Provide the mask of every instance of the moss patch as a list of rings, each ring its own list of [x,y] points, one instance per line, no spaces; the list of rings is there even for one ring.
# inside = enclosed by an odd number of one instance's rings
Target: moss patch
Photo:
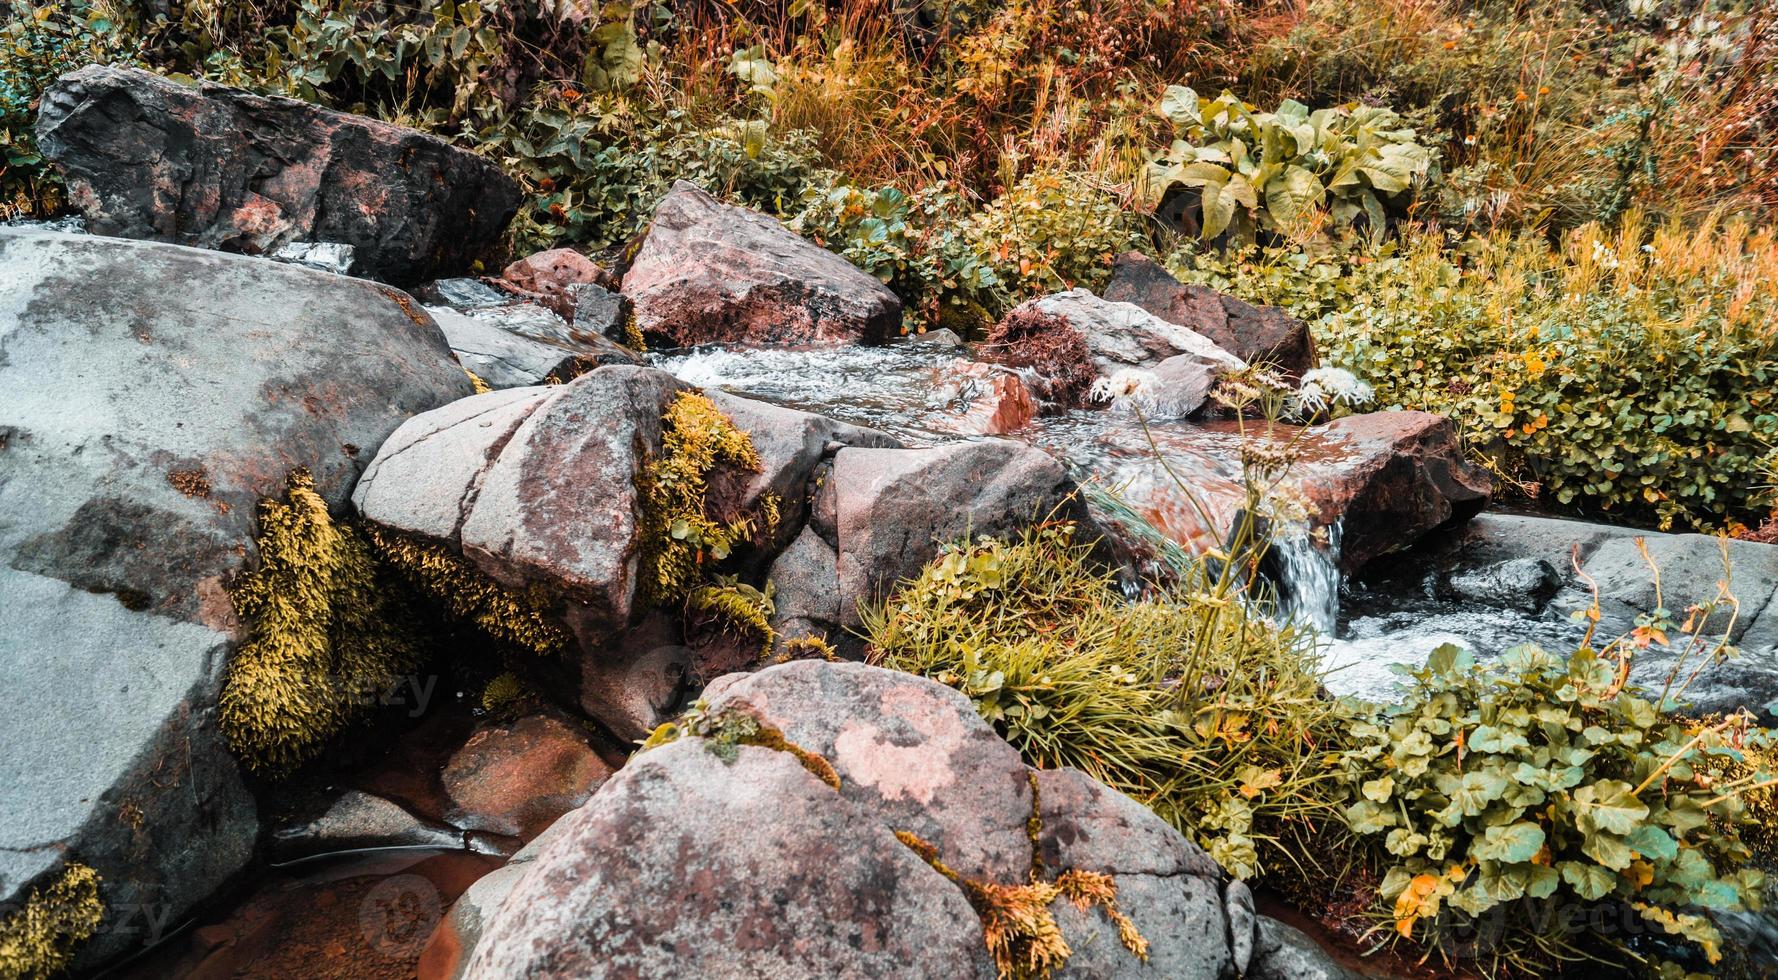
[[[11,980],[48,977],[66,970],[76,949],[96,931],[105,911],[99,896],[100,876],[89,866],[71,863],[49,887],[34,890],[23,907],[0,919],[0,979]]]
[[[557,600],[542,584],[523,590],[508,589],[491,579],[468,560],[440,545],[416,541],[405,535],[368,525],[365,530],[380,555],[420,592],[439,601],[450,615],[473,625],[497,640],[540,655],[553,655],[570,648],[572,635],[549,615]]]
[[[755,638],[761,643],[761,660],[769,656],[777,640],[777,633],[770,624],[770,618],[775,610],[772,587],[769,582],[763,591],[741,582],[733,576],[718,576],[715,582],[693,588],[686,601],[688,617],[703,616],[712,618],[725,629]]]
[[[809,772],[837,791],[842,787],[836,770],[825,758],[788,740],[782,731],[747,711],[733,708],[710,713],[706,702],[699,700],[676,721],[658,726],[639,751],[646,751],[688,736],[704,739],[707,749],[726,764],[732,764],[738,756],[738,747],[744,745],[761,747],[790,754]]]
[[[230,593],[246,637],[230,662],[220,701],[220,725],[233,750],[255,771],[285,772],[308,760],[418,660],[416,630],[378,566],[367,538],[356,530],[333,519],[306,471],[291,475],[284,498],[262,503],[258,538],[259,568],[240,577]]]
[[[637,482],[643,509],[640,585],[645,603],[652,605],[669,604],[686,598],[704,577],[706,565],[725,560],[736,546],[770,528],[773,506],[761,507],[761,514],[726,513],[711,497],[711,480],[722,470],[758,473],[763,466],[748,434],[740,429],[703,394],[681,391],[663,417],[664,429],[661,455],[646,462]]]

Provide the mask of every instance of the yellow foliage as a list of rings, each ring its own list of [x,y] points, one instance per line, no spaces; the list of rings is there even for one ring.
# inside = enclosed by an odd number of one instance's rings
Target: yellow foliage
[[[451,615],[476,626],[491,637],[540,655],[552,655],[568,648],[572,638],[568,631],[549,617],[555,600],[541,584],[526,590],[507,589],[478,570],[471,562],[440,545],[419,542],[400,534],[372,526],[365,528],[382,557],[407,577],[418,590],[440,601]]]
[[[1052,902],[1065,897],[1079,908],[1101,907],[1118,930],[1121,942],[1137,959],[1147,962],[1148,944],[1128,917],[1117,906],[1115,881],[1110,875],[1079,870],[1064,871],[1053,883],[1041,880],[1037,875],[1038,862],[1034,860],[1032,881],[1012,886],[966,879],[939,859],[937,847],[908,831],[896,831],[896,837],[932,867],[961,888],[982,922],[985,944],[1001,980],[1046,980],[1065,964],[1072,952],[1051,911]]]
[[[57,879],[45,889],[35,889],[22,908],[0,919],[0,980],[21,980],[48,977],[65,971],[78,945],[95,933],[103,916],[104,908],[99,896],[100,877],[91,867],[77,863],[68,865]]]
[[[283,773],[307,760],[417,660],[414,633],[380,577],[371,548],[359,531],[334,521],[306,470],[291,474],[284,498],[262,503],[258,539],[259,567],[241,576],[230,591],[245,637],[229,664],[219,703],[220,726],[232,749],[253,769]]]
[[[637,484],[644,508],[641,586],[647,603],[666,604],[686,597],[696,585],[706,562],[725,559],[734,547],[763,527],[761,516],[741,515],[723,521],[706,512],[710,477],[722,466],[755,473],[763,466],[748,434],[740,429],[703,394],[681,391],[662,419],[665,425],[661,455],[645,464]],[[775,507],[766,507],[768,519]]]

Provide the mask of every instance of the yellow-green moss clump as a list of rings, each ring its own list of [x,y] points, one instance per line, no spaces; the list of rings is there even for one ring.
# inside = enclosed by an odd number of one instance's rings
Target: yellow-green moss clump
[[[755,473],[763,466],[749,436],[701,393],[681,391],[663,417],[664,431],[661,454],[646,463],[637,481],[643,508],[641,583],[644,600],[652,606],[684,600],[701,581],[706,563],[723,561],[735,546],[763,530],[770,531],[775,507],[764,503],[759,514],[721,514],[709,499],[711,476],[724,467]]]
[[[715,583],[695,587],[686,599],[688,611],[714,616],[728,628],[757,638],[762,644],[761,659],[770,656],[778,635],[769,622],[775,610],[772,585],[768,582],[763,591],[741,582],[734,576],[717,576]]]
[[[76,949],[97,930],[105,910],[99,896],[100,877],[91,867],[76,863],[67,866],[56,880],[46,888],[34,890],[24,906],[0,919],[0,980],[34,980],[58,974],[67,968]]]
[[[230,592],[246,638],[230,662],[220,701],[221,728],[235,752],[253,769],[283,773],[308,760],[417,661],[417,637],[404,610],[392,598],[367,540],[360,532],[333,519],[308,474],[299,470],[290,477],[285,498],[261,504],[258,568],[238,579]]]
[[[790,754],[810,773],[837,791],[842,787],[836,770],[824,757],[787,739],[782,731],[746,710],[728,707],[711,714],[707,702],[699,700],[676,721],[659,725],[644,743],[640,751],[647,751],[688,736],[703,739],[708,750],[726,764],[732,764],[738,757],[738,747],[745,744]]]
[[[572,639],[567,629],[551,619],[550,612],[557,602],[541,583],[524,590],[509,589],[490,579],[468,560],[441,545],[419,542],[401,534],[368,525],[365,529],[382,557],[422,593],[440,601],[451,616],[471,624],[497,640],[540,655],[552,655],[567,649]]]

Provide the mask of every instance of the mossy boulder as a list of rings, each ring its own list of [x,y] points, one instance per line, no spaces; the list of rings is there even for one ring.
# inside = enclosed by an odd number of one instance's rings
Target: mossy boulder
[[[252,258],[155,243],[0,229],[0,451],[0,583],[8,626],[0,635],[0,700],[0,906],[12,905],[77,861],[96,870],[110,917],[83,951],[82,966],[122,952],[149,935],[135,907],[177,920],[246,863],[258,830],[257,810],[217,724],[218,689],[243,630],[230,588],[259,563],[255,548],[261,501],[283,497],[292,472],[306,469],[323,508],[341,509],[363,465],[402,420],[468,394],[471,386],[432,322],[402,294],[374,284]]]
[[[894,446],[889,437],[817,416],[692,388],[655,369],[617,365],[599,368],[565,385],[489,392],[412,419],[391,437],[356,489],[355,500],[387,556],[414,573],[419,584],[486,631],[540,654],[569,654],[555,669],[569,677],[578,706],[624,739],[642,737],[674,707],[687,677],[703,672],[679,621],[684,610],[716,597],[764,596],[761,572],[804,523],[815,471],[843,445]],[[754,581],[717,585],[718,573],[752,576]],[[761,638],[753,636],[749,658],[757,661]]]
[[[476,926],[450,935],[470,943],[452,974],[475,978],[757,976],[781,978],[1071,976],[1220,980],[1241,970],[1224,892],[1236,893],[1204,853],[1143,807],[1073,771],[1030,771],[961,694],[932,681],[860,664],[797,662],[718,682],[701,709],[664,731],[583,806],[552,826],[547,842],[511,881],[505,901],[450,916]],[[1039,961],[1060,969],[1003,971],[1000,967]],[[1246,919],[1245,950],[1252,950],[1254,921]]]

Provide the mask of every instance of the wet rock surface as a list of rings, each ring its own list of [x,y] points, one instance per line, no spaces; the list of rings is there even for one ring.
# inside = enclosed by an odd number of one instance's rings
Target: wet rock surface
[[[330,505],[342,507],[360,469],[402,420],[468,394],[470,385],[431,319],[392,289],[289,265],[164,244],[0,229],[0,382],[9,393],[0,420],[0,589],[6,597],[8,627],[0,641],[0,744],[0,880],[3,905],[71,859],[85,862],[102,874],[104,900],[115,907],[142,902],[181,916],[248,861],[258,829],[256,807],[216,727],[215,697],[238,631],[226,584],[250,564],[258,502],[282,494],[291,471],[305,467]],[[110,929],[85,947],[91,962],[117,954],[141,936]]]
[[[1426,647],[1462,640],[1482,655],[1493,655],[1518,642],[1538,642],[1554,652],[1580,642],[1588,623],[1575,619],[1597,601],[1601,618],[1593,630],[1598,643],[1634,629],[1637,618],[1656,610],[1655,568],[1659,569],[1662,599],[1677,627],[1689,619],[1688,607],[1716,599],[1722,582],[1739,604],[1732,619],[1726,602],[1709,618],[1696,617],[1693,634],[1670,628],[1668,644],[1654,643],[1637,654],[1631,680],[1658,691],[1681,658],[1695,667],[1703,653],[1725,640],[1739,646],[1739,653],[1705,672],[1685,694],[1697,711],[1725,712],[1744,707],[1771,719],[1778,696],[1778,621],[1771,606],[1778,546],[1684,534],[1668,534],[1541,516],[1486,513],[1464,526],[1431,535],[1418,548],[1380,560],[1357,581],[1348,617],[1369,629],[1373,621],[1434,624],[1444,634],[1413,642]],[[1512,619],[1486,611],[1512,609]]]
[[[604,364],[639,364],[640,356],[598,335],[587,341],[557,342],[537,339],[503,327],[498,321],[441,308],[427,310],[438,324],[462,366],[494,390],[565,382]]]
[[[1340,566],[1348,571],[1358,569],[1382,554],[1408,546],[1430,530],[1464,523],[1485,508],[1493,488],[1485,471],[1467,460],[1454,425],[1442,417],[1423,412],[1401,411],[1348,416],[1317,428],[1328,451],[1309,454],[1290,470],[1290,479],[1303,488],[1323,524],[1341,524]]]
[[[622,291],[634,304],[636,324],[646,336],[658,337],[670,346],[722,343],[745,345],[880,342],[899,330],[902,303],[883,284],[832,253],[801,238],[764,214],[720,203],[695,186],[681,180],[659,205],[649,230],[624,277]]]
[[[260,96],[210,83],[189,87],[140,70],[92,65],[64,76],[44,92],[36,130],[39,147],[67,178],[71,196],[95,234],[158,240],[260,255],[295,241],[352,245],[356,273],[401,285],[465,269],[497,240],[520,202],[520,187],[491,161],[416,130],[279,97]]]

